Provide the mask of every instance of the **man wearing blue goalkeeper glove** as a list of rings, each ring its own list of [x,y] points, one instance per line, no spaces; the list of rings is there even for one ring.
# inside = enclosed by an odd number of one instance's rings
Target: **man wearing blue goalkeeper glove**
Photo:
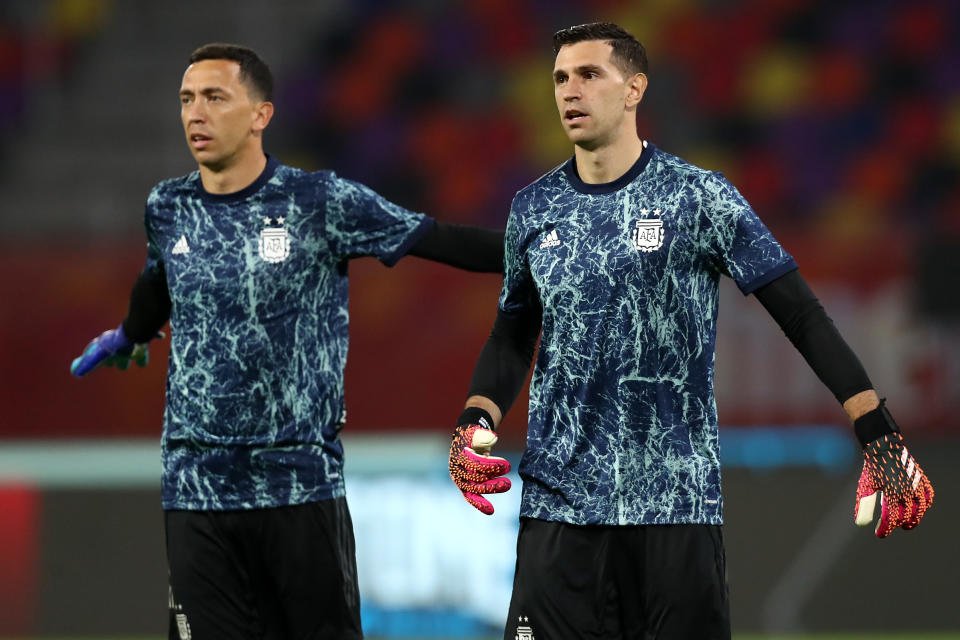
[[[647,59],[643,45],[618,25],[599,23],[572,27],[554,34],[554,90],[562,126],[574,147],[573,157],[516,194],[506,227],[504,280],[493,329],[477,360],[464,411],[455,428],[448,463],[452,480],[470,505],[489,516],[494,505],[481,494],[507,491],[507,461],[489,455],[497,427],[521,390],[534,355],[526,445],[518,470],[523,483],[513,592],[503,637],[688,640],[729,639],[731,634],[723,541],[718,422],[713,386],[719,277],[726,275],[763,305],[845,410],[864,449],[864,467],[857,493],[856,523],[869,524],[878,494],[882,511],[876,536],[916,526],[933,501],[933,487],[904,445],[902,437],[862,366],[799,273],[798,267],[740,194],[722,175],[698,168],[637,137],[636,113],[647,86]]]
[[[273,114],[271,72],[254,51],[237,45],[210,44],[192,53],[179,92],[185,137],[199,170],[155,186],[146,205],[147,261],[131,292],[129,311],[121,326],[97,337],[70,366],[79,377],[102,365],[146,364],[146,344],[169,319],[172,327],[162,441],[162,489],[171,593],[169,626],[171,637],[234,640],[274,637],[349,640],[362,637],[352,524],[346,502],[340,433],[345,421],[343,378],[348,346],[348,260],[372,255],[389,267],[408,254],[472,271],[501,274],[503,262],[503,232],[443,223],[393,204],[368,188],[325,170],[311,173],[285,165],[263,151],[262,136]]]
[[[81,377],[100,366],[115,367],[120,370],[126,370],[132,361],[139,367],[147,366],[149,359],[148,343],[134,343],[128,339],[121,324],[115,329],[106,331],[90,342],[84,350],[83,354],[72,361],[70,369],[71,373],[77,377]],[[156,337],[163,337],[162,332]]]

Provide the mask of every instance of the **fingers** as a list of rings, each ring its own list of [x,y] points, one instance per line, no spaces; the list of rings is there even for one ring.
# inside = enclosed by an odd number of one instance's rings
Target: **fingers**
[[[875,485],[873,481],[870,467],[865,463],[862,469],[857,488],[857,500],[855,504],[855,522],[857,526],[867,526],[873,521],[874,517],[877,495],[880,487]]]
[[[491,503],[480,495],[471,492],[463,491],[462,493],[467,502],[476,509],[487,515],[492,515],[494,512],[494,508]]]
[[[465,487],[460,487],[464,497],[469,504],[483,513],[491,516],[494,512],[493,504],[480,494],[502,493],[508,491],[511,487],[511,483],[509,479],[505,478],[496,478],[482,483],[478,483]]]
[[[86,371],[80,369],[81,365],[83,361],[83,356],[74,359],[71,364],[70,369],[71,374],[77,377],[84,375]]]
[[[889,501],[882,494],[881,499],[881,516],[875,529],[875,535],[879,538],[885,538],[895,529],[899,526],[902,519],[902,503]]]
[[[470,447],[479,454],[484,455],[489,454],[493,446],[498,440],[496,433],[488,429],[481,428],[477,428],[473,430]]]
[[[460,427],[455,432],[450,452],[450,476],[469,504],[486,515],[491,515],[494,511],[493,506],[482,494],[504,493],[511,488],[511,481],[504,477],[511,469],[510,463],[504,458],[489,455],[491,448],[497,441],[497,435],[491,430],[475,425],[470,425],[464,428]]]
[[[145,343],[141,343],[135,345],[131,353],[130,358],[137,366],[142,367],[146,366],[149,361],[149,354],[148,345]]]
[[[495,478],[481,482],[469,482],[461,480],[456,482],[457,486],[464,492],[480,494],[487,494],[506,493],[512,486],[511,481],[507,478]]]
[[[901,527],[906,530],[915,528],[919,523],[927,511],[932,505],[934,492],[931,484],[924,474],[921,479],[916,488],[911,494],[911,498],[909,501],[909,512],[905,517]]]
[[[148,361],[147,344],[133,345],[129,344],[120,329],[106,331],[88,345],[82,355],[72,361],[70,368],[71,374],[80,378],[99,366],[115,366],[120,370],[125,370],[129,368],[131,359],[139,366],[145,366]],[[157,334],[162,337],[162,332]]]
[[[881,502],[881,518],[874,533],[880,538],[888,537],[895,529],[900,528],[911,530],[917,526],[932,503],[933,491],[925,477],[918,490],[910,493],[906,498],[894,498],[888,501],[885,496]]]
[[[501,458],[489,458],[481,456],[477,456],[471,452],[469,457],[466,453],[451,462],[450,469],[450,474],[455,483],[462,489],[475,485],[481,485],[491,480],[501,478],[510,471],[509,462]],[[481,458],[481,460],[474,460],[474,457]]]
[[[462,452],[463,457],[467,459],[466,465],[469,469],[474,470],[488,477],[507,474],[511,468],[509,461],[500,457],[485,455],[479,455],[474,450],[465,447]]]
[[[88,345],[81,356],[73,360],[70,369],[72,374],[77,377],[82,377],[100,365],[109,354],[105,351],[95,342]]]
[[[878,492],[874,492],[867,495],[859,496],[855,509],[855,521],[856,525],[861,527],[869,525],[874,519],[875,508]]]

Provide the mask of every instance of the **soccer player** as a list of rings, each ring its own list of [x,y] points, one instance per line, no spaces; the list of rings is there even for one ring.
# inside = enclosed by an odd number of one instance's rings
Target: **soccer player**
[[[78,377],[103,364],[146,363],[145,345],[169,319],[172,333],[162,440],[162,492],[170,576],[170,637],[176,639],[347,639],[362,638],[353,533],[342,477],[343,454],[339,433],[344,423],[343,374],[348,345],[347,262],[355,256],[374,256],[390,266],[407,253],[475,271],[502,273],[503,233],[443,224],[392,204],[368,188],[325,171],[310,173],[287,166],[263,152],[262,136],[273,115],[271,71],[254,51],[236,45],[210,44],[192,53],[179,90],[182,124],[199,171],[157,184],[146,202],[147,261],[133,288],[128,315],[119,327],[96,338],[70,368]]]
[[[722,535],[722,504],[713,367],[719,276],[731,276],[744,294],[755,294],[849,415],[865,455],[855,515],[858,525],[871,522],[877,491],[882,493],[882,514],[875,535],[916,526],[934,498],[931,484],[906,449],[899,430],[861,365],[796,269],[796,265],[733,186],[719,174],[700,169],[637,138],[635,113],[647,87],[647,57],[641,43],[619,26],[601,23],[571,27],[555,34],[554,88],[562,126],[575,148],[573,157],[516,194],[507,224],[504,280],[494,327],[476,363],[466,407],[457,424],[450,453],[450,475],[469,503],[488,515],[494,508],[482,494],[507,491],[509,463],[490,454],[496,427],[520,391],[542,330],[530,391],[527,446],[518,470],[523,482],[516,570],[504,639],[643,638],[698,640],[731,637]]]

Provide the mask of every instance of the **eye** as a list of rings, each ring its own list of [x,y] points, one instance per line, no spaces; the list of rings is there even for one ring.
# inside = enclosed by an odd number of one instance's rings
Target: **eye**
[[[209,100],[213,102],[218,102],[223,101],[223,100],[222,96],[218,95],[210,95]]]
[[[191,100],[190,96],[183,95],[181,96],[180,97],[180,101],[182,105],[184,105],[188,104]]]

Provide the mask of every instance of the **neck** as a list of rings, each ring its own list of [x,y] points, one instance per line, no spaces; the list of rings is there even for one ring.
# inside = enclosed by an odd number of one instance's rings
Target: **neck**
[[[267,159],[261,147],[240,153],[238,157],[221,165],[215,166],[200,164],[199,168],[202,185],[208,193],[217,194],[225,194],[237,192],[252,184],[263,172],[267,163]]]
[[[589,184],[601,184],[611,182],[623,176],[634,164],[640,156],[643,150],[643,142],[636,134],[635,129],[631,126],[630,130],[622,132],[615,142],[590,149],[575,145],[575,158],[577,171],[582,181]]]

